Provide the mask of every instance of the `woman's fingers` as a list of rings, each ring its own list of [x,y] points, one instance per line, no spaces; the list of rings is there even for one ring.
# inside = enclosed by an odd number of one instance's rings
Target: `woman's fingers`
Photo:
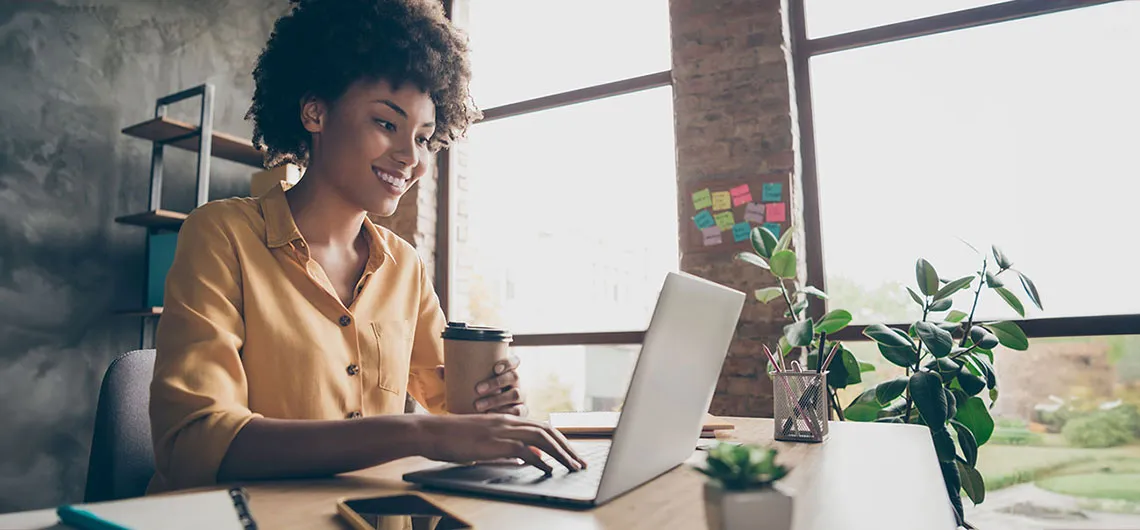
[[[567,447],[564,447],[552,437],[550,433],[538,426],[525,426],[516,428],[515,431],[519,439],[533,446],[537,447],[554,458],[569,470],[576,471],[582,468],[577,458],[570,456],[574,452]]]
[[[547,430],[558,444],[562,447],[580,464],[582,469],[586,469],[587,465],[585,460],[581,458],[573,448],[569,441],[561,432],[549,425],[543,425],[542,427]]]
[[[484,412],[511,406],[518,405],[523,403],[523,396],[521,391],[518,387],[508,389],[500,393],[476,400],[475,406],[478,411]]]
[[[483,381],[477,384],[475,390],[480,395],[486,395],[495,393],[509,387],[515,386],[519,380],[518,373],[512,370],[502,374]]]
[[[513,451],[513,456],[541,470],[548,475],[553,474],[553,468],[543,460],[538,454],[533,451],[524,443],[516,441],[514,443],[516,446]]]

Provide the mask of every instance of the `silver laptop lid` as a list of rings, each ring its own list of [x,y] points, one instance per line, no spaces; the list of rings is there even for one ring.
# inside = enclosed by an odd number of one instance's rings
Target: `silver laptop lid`
[[[595,502],[601,504],[664,473],[682,463],[691,455],[702,428],[704,415],[708,410],[728,348],[736,328],[745,298],[743,293],[685,273],[669,273],[657,302],[629,386]]]

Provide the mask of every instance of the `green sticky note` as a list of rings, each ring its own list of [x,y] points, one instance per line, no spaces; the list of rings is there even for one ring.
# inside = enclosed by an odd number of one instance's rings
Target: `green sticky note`
[[[764,183],[762,189],[762,202],[778,202],[782,200],[782,183]]]
[[[764,226],[766,228],[777,238],[779,238],[781,234],[781,225],[778,223],[765,223]]]
[[[699,210],[711,207],[712,203],[711,194],[710,190],[707,188],[693,193],[692,198],[695,210]]]
[[[715,216],[716,225],[722,230],[731,230],[735,223],[733,212],[730,210],[718,213]]]
[[[693,219],[698,229],[703,229],[716,226],[716,222],[711,213],[707,210],[701,210]]]

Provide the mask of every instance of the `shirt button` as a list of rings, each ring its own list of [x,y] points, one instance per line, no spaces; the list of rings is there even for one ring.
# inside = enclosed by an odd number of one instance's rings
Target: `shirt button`
[[[347,373],[351,376],[354,376],[358,374],[360,370],[359,366],[355,364],[350,364],[346,369]]]
[[[346,315],[341,317],[340,316],[339,323],[342,327],[346,327],[351,324],[351,318]]]
[[[358,411],[354,411],[350,413],[346,416],[350,419],[357,419],[362,417],[362,413]]]

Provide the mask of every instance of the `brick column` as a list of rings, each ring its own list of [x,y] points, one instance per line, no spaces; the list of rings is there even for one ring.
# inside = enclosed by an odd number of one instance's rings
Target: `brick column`
[[[792,96],[791,61],[785,41],[789,38],[782,15],[785,10],[779,0],[670,0],[673,58],[674,97],[678,190],[684,190],[689,183],[711,179],[738,178],[785,172],[788,176],[785,186],[790,191],[791,205],[789,215],[796,227],[802,226],[802,204],[796,178],[796,141],[794,100]],[[680,269],[743,291],[749,295],[711,406],[713,414],[747,416],[772,416],[771,383],[764,373],[765,365],[761,344],[774,348],[787,320],[782,305],[762,305],[752,295],[753,290],[776,284],[769,274],[754,267],[734,261],[734,253],[683,254]],[[691,198],[679,195],[678,211],[685,212],[684,203]],[[681,218],[682,231],[690,220]]]

